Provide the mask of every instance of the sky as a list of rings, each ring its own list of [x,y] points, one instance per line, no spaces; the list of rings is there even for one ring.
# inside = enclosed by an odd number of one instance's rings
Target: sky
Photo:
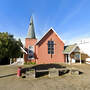
[[[30,21],[30,17],[33,15],[35,30],[37,38],[39,39],[47,32],[49,28],[53,27],[54,29],[61,38],[61,39],[65,41],[65,43],[74,42],[77,40],[83,39],[86,38],[90,39],[90,0],[0,0],[0,32],[7,32],[14,35],[16,39],[17,38],[21,38],[24,43],[24,38],[27,36],[28,28]]]

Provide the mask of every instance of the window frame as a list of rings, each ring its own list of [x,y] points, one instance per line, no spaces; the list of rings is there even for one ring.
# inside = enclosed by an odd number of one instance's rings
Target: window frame
[[[28,48],[28,60],[30,60],[34,59],[34,46],[30,46],[29,44]],[[31,49],[32,53],[33,53],[33,57],[31,58],[29,57],[30,55],[29,50],[30,52],[30,47],[33,47],[33,49]]]
[[[49,40],[48,43],[48,54],[56,54],[55,53],[55,46],[54,48],[55,42],[51,40]],[[54,53],[52,53],[52,52],[53,52]]]

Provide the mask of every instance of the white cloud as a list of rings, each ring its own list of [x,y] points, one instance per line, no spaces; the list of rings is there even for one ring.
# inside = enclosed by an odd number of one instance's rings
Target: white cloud
[[[90,42],[86,42],[78,44],[79,48],[80,46],[81,52],[83,52],[89,55],[90,57]]]
[[[77,43],[78,47],[79,46],[81,50],[81,52],[88,54],[90,57],[90,36],[89,38],[85,38],[73,39],[73,40],[68,42],[67,44],[73,44]]]

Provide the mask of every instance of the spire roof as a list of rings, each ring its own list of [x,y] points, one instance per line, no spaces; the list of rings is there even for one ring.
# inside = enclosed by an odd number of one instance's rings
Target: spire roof
[[[30,22],[27,35],[27,38],[36,39],[35,32],[34,28],[33,17],[31,16]]]

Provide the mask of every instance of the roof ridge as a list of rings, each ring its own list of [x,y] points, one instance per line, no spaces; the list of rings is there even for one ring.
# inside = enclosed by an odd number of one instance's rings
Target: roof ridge
[[[49,34],[49,32],[51,29],[54,33],[55,31],[55,33],[62,42],[65,43],[63,41],[58,35],[55,30],[51,27],[43,36],[36,44],[38,44],[43,38],[48,32]]]

